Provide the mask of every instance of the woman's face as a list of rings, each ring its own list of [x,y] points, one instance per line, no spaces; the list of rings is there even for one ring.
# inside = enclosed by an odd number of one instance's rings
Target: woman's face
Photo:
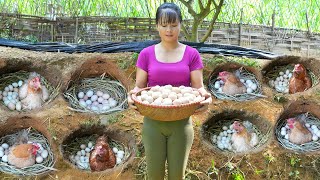
[[[174,42],[178,41],[178,39],[180,32],[180,25],[181,25],[179,21],[174,22],[176,23],[169,23],[157,24],[157,29],[159,33],[159,35],[162,41],[170,42]]]

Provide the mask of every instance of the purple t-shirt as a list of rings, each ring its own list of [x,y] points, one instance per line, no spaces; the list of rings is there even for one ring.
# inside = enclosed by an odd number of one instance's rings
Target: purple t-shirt
[[[147,86],[151,87],[157,85],[163,86],[169,84],[173,86],[178,86],[182,85],[187,86],[191,86],[190,72],[195,70],[202,69],[203,65],[199,52],[195,49],[189,46],[186,47],[182,60],[177,62],[171,63],[167,63],[161,62],[156,59],[155,50],[155,44],[142,50],[139,55],[136,66],[141,69],[147,72],[148,75]]]

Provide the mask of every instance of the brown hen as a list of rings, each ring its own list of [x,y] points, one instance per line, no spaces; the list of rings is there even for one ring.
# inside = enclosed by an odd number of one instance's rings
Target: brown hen
[[[89,163],[90,165],[91,171],[102,171],[109,168],[113,168],[115,166],[116,162],[116,157],[112,150],[109,146],[108,143],[107,138],[104,134],[103,136],[100,136],[97,140],[93,150],[90,153]]]
[[[229,95],[242,94],[246,92],[246,88],[245,86],[235,74],[225,71],[223,71],[219,73],[218,79],[220,79],[224,82],[224,86],[223,86],[222,90],[224,93]]]
[[[291,94],[299,92],[302,92],[308,89],[312,86],[312,83],[310,77],[309,77],[305,68],[302,64],[296,64],[294,68],[292,77],[290,78],[289,85],[289,93]]]
[[[312,139],[312,134],[307,128],[305,125],[306,123],[306,117],[305,113],[294,118],[291,118],[287,119],[287,123],[289,127],[290,130],[288,134],[288,139],[291,143],[298,144],[303,144],[311,141]]]

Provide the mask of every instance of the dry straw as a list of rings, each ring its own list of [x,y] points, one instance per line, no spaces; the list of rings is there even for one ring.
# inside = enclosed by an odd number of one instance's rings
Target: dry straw
[[[16,72],[7,74],[3,74],[0,79],[0,90],[2,90],[3,91],[5,87],[15,82],[17,82],[21,80],[24,82],[29,78],[30,72],[24,71],[18,71]],[[60,83],[55,87],[52,86],[50,82],[46,80],[42,75],[41,77],[41,83],[47,88],[49,93],[49,96],[48,100],[42,105],[45,105],[51,102],[54,98],[58,96],[60,88],[61,88],[61,83]],[[1,101],[3,105],[5,105],[3,101]]]
[[[94,146],[99,135],[95,134],[92,135],[78,138],[76,138],[72,141],[66,144],[62,145],[62,146],[64,150],[63,152],[65,157],[69,159],[67,160],[76,167],[70,160],[69,157],[71,155],[76,155],[79,150],[80,152],[80,145],[83,144],[87,145],[90,140],[93,144],[93,146]],[[116,164],[115,167],[119,166],[126,162],[129,157],[130,157],[131,153],[131,149],[124,144],[120,142],[114,140],[110,138],[108,138],[108,143],[110,147],[111,148],[115,147],[119,150],[123,150],[124,152],[124,156],[121,163],[120,164]],[[87,170],[86,168],[85,170],[90,171],[91,170],[89,166]]]
[[[254,74],[247,71],[244,67],[240,67],[242,68],[239,68],[240,74],[240,79],[249,80],[250,80],[254,83],[257,84],[257,89],[255,90],[251,93],[246,93],[233,95],[229,95],[222,92],[218,92],[218,88],[217,90],[214,86],[216,81],[217,81],[217,77],[212,77],[210,78],[208,86],[211,93],[219,99],[227,100],[240,101],[246,101],[258,98],[259,97],[267,97],[263,95],[262,94],[262,88],[259,82],[256,78]]]
[[[230,125],[232,125],[234,121],[241,121],[243,124],[243,120],[242,120],[235,118],[231,120],[220,120],[214,123],[213,124],[212,122],[210,127],[206,128],[207,130],[203,132],[203,133],[207,134],[205,136],[208,142],[209,141],[210,142],[215,150],[228,154],[234,154],[238,152],[236,152],[225,149],[223,151],[218,148],[217,145],[212,143],[211,137],[214,135],[219,135],[219,133],[223,131],[222,128],[223,126],[230,127]],[[266,124],[260,122],[258,121],[262,121],[262,119],[257,120],[253,121],[247,120],[253,125],[250,127],[246,127],[248,131],[249,132],[253,132],[257,134],[259,141],[257,145],[251,149],[249,151],[253,151],[265,144],[270,138],[272,133],[271,132],[272,129],[270,125],[268,125],[267,129],[265,129],[265,132],[261,132],[260,128],[261,129],[265,128]],[[206,125],[205,125],[203,126],[208,126]]]
[[[41,163],[36,163],[33,165],[28,167],[22,168],[21,169],[3,162],[0,162],[0,171],[5,173],[12,174],[20,176],[34,176],[44,174],[54,170],[57,170],[53,168],[53,167],[55,163],[54,156],[49,144],[46,138],[42,134],[35,130],[32,127],[28,135],[28,141],[30,141],[41,144],[42,147],[48,151],[48,157],[44,159],[45,160]],[[0,144],[4,143],[8,143],[10,147],[11,146],[15,143],[15,140],[18,136],[20,132],[17,132],[17,133],[4,136],[4,137],[0,138]]]
[[[64,94],[65,98],[67,98],[69,101],[71,107],[69,107],[71,110],[79,112],[87,112],[101,114],[109,114],[115,112],[124,110],[128,107],[127,100],[127,92],[125,87],[119,82],[102,76],[103,77],[89,78],[85,78],[81,80],[79,84],[75,84],[67,90]],[[84,107],[80,106],[78,97],[77,96],[80,91],[85,92],[89,91],[88,90],[98,91],[102,91],[103,93],[107,93],[118,102],[116,107],[114,107],[104,111],[93,111]]]
[[[286,72],[287,69],[292,70],[294,69],[294,65],[292,64],[287,64],[289,65],[281,66],[276,66],[270,71],[266,73],[266,77],[269,83],[270,80],[276,80],[276,79],[279,75],[280,72]],[[312,87],[316,86],[319,82],[319,77],[316,76],[311,70],[307,69],[307,72],[309,76],[311,79],[312,83]]]
[[[284,148],[299,152],[307,152],[318,151],[320,148],[320,140],[308,142],[309,143],[302,144],[300,145],[292,143],[288,140],[284,138],[285,137],[281,135],[281,128],[285,126],[287,123],[286,124],[286,119],[280,119],[277,123],[276,125],[275,134],[279,142]],[[311,114],[307,112],[306,115],[306,123],[313,125],[316,125],[318,128],[320,125],[320,120]]]

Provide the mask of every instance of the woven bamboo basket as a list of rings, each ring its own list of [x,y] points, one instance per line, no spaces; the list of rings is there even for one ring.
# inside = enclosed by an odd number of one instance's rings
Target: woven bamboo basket
[[[151,87],[147,87],[142,89],[134,94],[132,94],[132,99],[137,107],[139,112],[143,115],[152,119],[162,121],[172,121],[181,120],[190,117],[200,105],[200,101],[198,102],[194,102],[186,104],[178,105],[155,105],[145,104],[138,100],[137,97],[143,90],[147,90],[151,89]]]

